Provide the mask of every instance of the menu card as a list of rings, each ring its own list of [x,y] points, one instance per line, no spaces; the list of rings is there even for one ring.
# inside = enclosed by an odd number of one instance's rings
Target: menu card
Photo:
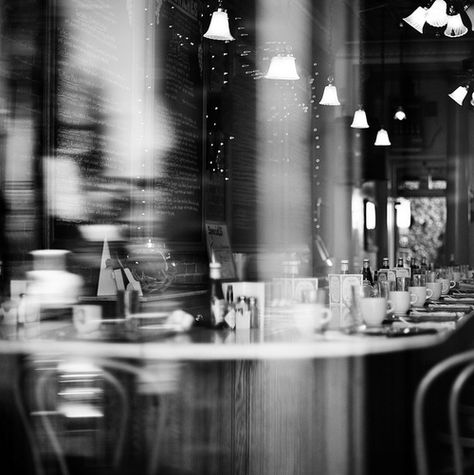
[[[232,250],[230,245],[227,227],[225,223],[206,221],[205,226],[207,247],[209,258],[212,259],[221,264],[221,276],[224,280],[236,278],[235,268],[233,259]]]

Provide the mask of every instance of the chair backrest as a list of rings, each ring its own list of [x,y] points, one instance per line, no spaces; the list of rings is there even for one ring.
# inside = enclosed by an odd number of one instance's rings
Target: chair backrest
[[[38,375],[34,379],[33,397],[34,411],[29,415],[38,416],[42,428],[42,432],[49,444],[49,449],[56,461],[58,470],[61,475],[71,475],[72,471],[67,455],[67,437],[66,432],[58,421],[70,411],[73,417],[75,409],[84,412],[88,405],[71,403],[58,404],[58,395],[62,393],[58,388],[58,378],[70,371],[65,369],[72,362],[73,375],[77,380],[88,371],[76,366],[74,374],[74,368],[75,360],[66,360],[37,371]],[[152,384],[156,379],[156,375],[145,369],[119,360],[93,357],[89,366],[90,371],[103,381],[107,387],[112,388],[118,404],[112,416],[113,431],[112,446],[110,452],[112,473],[123,473],[123,456],[126,451],[126,440],[131,414],[131,404],[128,388],[121,381],[119,375],[123,374],[133,376],[139,384],[147,383]],[[150,453],[146,472],[150,474],[157,474],[158,464],[158,447],[154,446]],[[41,448],[37,447],[35,451],[36,457],[38,463],[36,467],[38,475],[45,473],[45,469],[41,465]],[[152,438],[154,444],[159,444],[161,430],[159,416],[155,428],[156,432]],[[103,417],[99,410],[95,415],[91,406],[91,411],[85,417]],[[35,430],[32,426],[27,428],[29,434],[34,434]]]
[[[430,394],[439,400],[441,410],[445,413],[430,413],[430,417],[440,421],[445,415],[447,419],[448,440],[451,452],[451,470],[457,475],[462,475],[464,471],[463,448],[466,444],[474,448],[474,433],[464,436],[461,432],[459,423],[461,406],[461,396],[466,385],[474,374],[474,350],[470,350],[452,356],[443,360],[432,367],[419,383],[416,391],[414,405],[414,421],[415,453],[418,475],[433,475],[434,467],[429,467],[429,446],[427,440],[427,428],[426,419],[427,401]]]

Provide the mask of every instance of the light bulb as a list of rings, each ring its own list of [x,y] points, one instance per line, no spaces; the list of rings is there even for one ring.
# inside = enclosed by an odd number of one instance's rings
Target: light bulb
[[[394,119],[402,121],[402,120],[406,120],[406,114],[404,110],[401,106],[399,106],[396,111],[394,115]]]

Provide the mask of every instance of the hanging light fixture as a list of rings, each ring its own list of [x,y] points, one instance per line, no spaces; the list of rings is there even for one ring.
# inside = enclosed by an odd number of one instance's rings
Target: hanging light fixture
[[[212,15],[208,30],[206,32],[203,36],[206,38],[213,40],[226,41],[233,41],[234,39],[230,32],[228,17],[227,11],[223,9],[220,0],[217,10],[212,13]]]
[[[455,11],[453,5],[450,5],[449,10],[447,25],[444,31],[444,35],[448,37],[454,38],[462,36],[467,33],[468,29],[464,24],[461,17],[460,13]]]
[[[359,109],[355,111],[352,123],[351,123],[350,127],[360,129],[369,128],[369,124],[368,123],[366,114],[362,107],[359,107]]]
[[[385,10],[382,16],[382,36],[380,54],[381,66],[382,94],[381,93],[382,101],[382,111],[381,116],[383,122],[384,115],[385,93],[385,58],[384,54],[385,50],[385,40],[384,36],[385,26]],[[383,124],[380,129],[377,133],[376,138],[374,144],[376,146],[391,146],[387,130],[383,129]]]
[[[272,57],[269,68],[267,73],[264,77],[267,79],[278,80],[296,80],[300,79],[296,69],[296,61],[294,56],[290,53],[285,55],[277,55]]]
[[[445,0],[435,0],[431,6],[427,10],[425,19],[428,24],[434,27],[440,27],[444,26],[448,23],[447,4]]]
[[[364,68],[364,48],[361,41],[359,41],[359,67],[358,84],[357,83],[359,98],[361,101],[363,97],[363,86],[365,69]],[[350,126],[352,128],[360,129],[364,129],[369,128],[366,114],[361,104],[359,104],[358,109],[354,113],[353,120]]]
[[[403,19],[406,23],[412,27],[417,31],[422,34],[423,32],[423,28],[426,22],[426,15],[428,9],[424,7],[418,6],[411,14]]]
[[[335,106],[339,106],[340,104],[338,97],[337,90],[336,86],[334,86],[334,78],[331,74],[328,77],[328,83],[325,87],[320,101],[319,102],[320,105]],[[330,2],[329,23],[329,31],[328,48],[331,61],[330,71],[334,71],[334,55],[332,49],[332,45],[333,37],[332,39],[333,19],[333,2]]]
[[[399,86],[400,101],[401,103],[405,102],[404,86],[406,82],[403,77],[403,73],[404,69],[403,64],[403,46],[404,42],[402,36],[404,29],[400,28],[399,33],[399,68],[398,72],[399,74],[399,78],[398,82]],[[406,120],[407,116],[403,107],[399,105],[396,110],[393,117],[396,120],[401,121]]]
[[[292,81],[300,79],[300,77],[297,72],[296,65],[296,60],[289,45],[285,41],[277,43],[280,52],[277,48],[277,53],[271,59],[268,71],[264,78],[274,80],[286,80]],[[291,20],[290,18],[291,14],[291,9],[290,0],[287,0],[286,7],[286,11],[281,10],[281,18],[284,18],[286,25],[284,26],[285,30],[290,30]]]
[[[375,146],[390,146],[391,144],[388,134],[388,132],[382,127],[377,133],[376,139],[374,143]]]
[[[399,106],[396,111],[394,115],[394,119],[399,121],[406,120],[406,114],[402,106]]]
[[[462,105],[465,98],[468,92],[469,86],[470,85],[465,85],[467,86],[460,86],[456,88],[453,92],[449,94],[449,97],[454,100],[457,104]]]
[[[471,23],[471,31],[474,31],[474,3],[465,8],[465,12]]]
[[[326,85],[321,99],[319,103],[320,105],[337,106],[341,105],[338,99],[337,89],[336,86],[333,85],[334,79],[331,75],[328,78],[328,85]]]

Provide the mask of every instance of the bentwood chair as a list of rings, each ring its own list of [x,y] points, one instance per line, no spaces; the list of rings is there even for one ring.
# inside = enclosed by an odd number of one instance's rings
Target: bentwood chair
[[[93,439],[92,444],[100,445],[103,441],[103,451],[110,460],[105,460],[100,456],[87,467],[87,473],[98,475],[125,475],[131,472],[125,459],[130,438],[133,437],[133,429],[131,408],[134,403],[128,389],[121,376],[136,378],[132,384],[136,384],[153,386],[156,381],[156,375],[138,366],[120,360],[99,358],[94,357],[88,367],[79,367],[74,360],[64,361],[42,368],[32,368],[37,374],[33,380],[32,402],[26,404],[19,385],[17,399],[23,402],[18,405],[24,423],[35,461],[37,475],[48,475],[52,473],[60,475],[73,475],[84,472],[84,467],[78,464],[70,452],[79,452],[85,449],[80,440],[70,436],[73,431],[64,430],[64,416],[67,411],[80,410],[82,417],[110,418],[103,422],[97,432],[102,430],[107,432],[107,436],[100,439]],[[85,376],[90,378],[92,373],[104,383],[109,395],[104,402],[103,407],[99,406],[95,415],[93,406],[80,408],[80,404],[58,404],[58,397],[61,393],[58,381],[69,363],[77,368],[72,373],[76,381]],[[159,473],[159,446],[163,432],[162,419],[158,414],[145,465],[140,472],[149,475]],[[106,406],[110,405],[111,399],[115,401],[112,415]],[[85,432],[83,427],[78,432]],[[147,388],[153,394],[153,389]],[[78,391],[85,388],[78,387]]]
[[[472,378],[474,374],[474,350],[469,350],[452,356],[443,360],[432,367],[419,383],[415,396],[414,409],[414,421],[415,453],[418,475],[451,474],[459,475],[474,473],[474,389]]]

